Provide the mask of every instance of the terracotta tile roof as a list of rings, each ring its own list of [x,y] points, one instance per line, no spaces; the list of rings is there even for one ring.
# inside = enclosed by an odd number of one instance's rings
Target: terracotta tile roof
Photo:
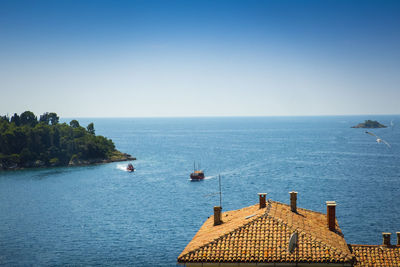
[[[356,258],[356,262],[355,262],[354,266],[367,266],[371,267],[380,266],[400,266],[400,246],[394,246],[372,245],[349,245],[352,251]]]
[[[277,262],[281,263],[288,262],[323,263],[342,263],[351,264],[354,258],[348,247],[336,222],[336,232],[329,231],[326,220],[326,215],[301,208],[297,208],[297,213],[291,212],[290,206],[278,202],[268,201],[266,208],[260,209],[258,205],[251,206],[240,210],[226,212],[222,214],[223,225],[213,226],[213,215],[206,221],[178,258],[179,263],[195,262]],[[288,253],[288,245],[290,237],[294,231],[298,231],[298,245],[292,253]]]

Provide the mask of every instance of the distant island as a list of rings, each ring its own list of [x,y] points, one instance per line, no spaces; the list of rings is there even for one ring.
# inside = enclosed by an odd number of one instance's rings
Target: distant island
[[[27,168],[86,165],[100,163],[131,160],[136,160],[130,155],[116,150],[113,141],[95,133],[94,124],[90,123],[86,128],[82,127],[77,120],[72,120],[69,124],[63,123],[59,123],[59,118],[56,113],[50,113],[46,112],[37,119],[36,115],[30,111],[25,111],[19,115],[15,113],[10,119],[8,116],[0,116],[0,170],[6,170]]]
[[[350,127],[353,128],[384,128],[388,127],[384,125],[379,123],[378,121],[367,120],[366,119],[364,123],[359,123],[358,125]]]

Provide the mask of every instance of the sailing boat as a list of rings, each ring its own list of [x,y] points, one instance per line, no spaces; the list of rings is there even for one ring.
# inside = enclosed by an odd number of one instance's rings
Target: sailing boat
[[[196,166],[194,161],[194,169],[193,173],[190,174],[191,181],[192,180],[203,180],[205,178],[204,173],[202,170],[196,170]]]

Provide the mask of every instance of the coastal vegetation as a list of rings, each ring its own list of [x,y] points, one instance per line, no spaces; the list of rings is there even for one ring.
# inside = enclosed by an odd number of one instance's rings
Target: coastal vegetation
[[[52,112],[46,112],[38,118],[32,111],[25,111],[19,115],[15,113],[11,118],[7,116],[0,116],[0,169],[10,169],[55,166],[82,165],[115,161],[134,160],[129,154],[122,153],[116,149],[112,140],[102,136],[95,134],[94,124],[90,123],[86,128],[82,127],[77,120],[71,120],[70,124],[64,123],[59,123],[59,118],[57,114]]]
[[[365,120],[365,122],[363,123],[359,123],[358,125],[350,127],[353,128],[384,128],[388,127],[384,125],[379,123],[378,121],[369,120]]]

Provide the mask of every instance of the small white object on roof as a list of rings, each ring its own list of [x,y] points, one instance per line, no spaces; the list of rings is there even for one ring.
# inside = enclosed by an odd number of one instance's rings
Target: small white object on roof
[[[298,236],[297,232],[294,232],[291,236],[289,240],[288,249],[289,252],[292,253],[297,245],[298,240]]]

